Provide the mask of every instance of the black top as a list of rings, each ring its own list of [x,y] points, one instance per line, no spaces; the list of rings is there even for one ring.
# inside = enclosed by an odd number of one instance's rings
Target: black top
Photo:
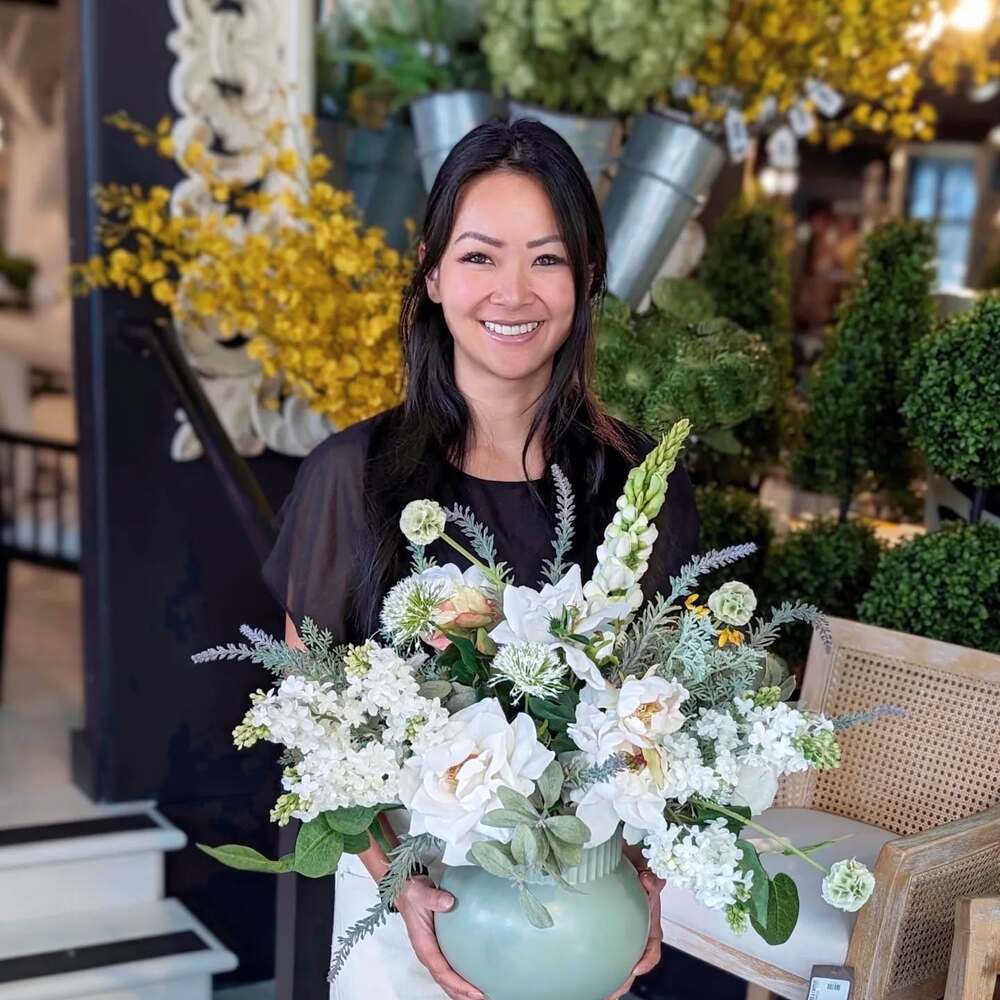
[[[369,443],[380,414],[335,433],[318,445],[302,462],[292,490],[275,517],[277,540],[262,569],[264,582],[298,627],[306,615],[332,632],[335,642],[360,642],[368,637],[358,635],[349,613],[351,592],[357,581],[357,569],[366,555],[363,495],[364,469]],[[450,465],[433,498],[447,508],[456,503],[470,507],[478,520],[490,528],[496,540],[497,558],[512,567],[515,584],[540,587],[543,561],[554,556],[555,503],[543,509],[525,481],[493,481],[474,477]],[[686,471],[680,466],[669,476],[667,498],[656,521],[659,532],[642,585],[646,597],[668,589],[669,578],[698,551],[699,524],[692,485]],[[569,560],[580,564],[584,582],[591,577],[603,531],[612,518],[630,466],[621,456],[610,462],[597,497],[582,510],[581,496],[577,495],[574,541]],[[466,569],[468,561],[440,539],[425,549],[440,564],[451,562]],[[642,459],[656,443],[647,435],[619,423]],[[537,482],[541,492],[552,499],[551,475]],[[471,544],[451,525],[448,532],[471,551]]]

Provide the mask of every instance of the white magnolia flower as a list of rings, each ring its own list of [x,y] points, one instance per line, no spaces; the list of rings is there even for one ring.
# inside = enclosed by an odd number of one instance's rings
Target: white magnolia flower
[[[772,767],[763,764],[744,761],[739,767],[731,797],[731,803],[749,808],[752,815],[757,815],[771,807],[778,791],[778,775]]]
[[[751,588],[739,581],[731,581],[724,584],[710,596],[707,603],[713,614],[721,621],[729,625],[738,626],[746,625],[750,620],[757,604],[756,596]]]
[[[634,845],[652,830],[658,830],[666,826],[663,814],[666,801],[648,766],[620,772],[608,780],[595,783],[585,790],[575,790],[569,796],[576,806],[576,814],[592,832],[587,846],[595,846],[604,842],[612,836],[620,823],[625,823],[624,835],[627,842]]]
[[[631,678],[622,683],[615,711],[619,726],[628,740],[639,747],[651,747],[658,743],[662,737],[678,730],[684,725],[685,718],[681,711],[681,704],[688,699],[689,693],[680,683],[655,676],[644,678]]]
[[[410,833],[430,833],[445,841],[444,864],[463,865],[472,842],[483,839],[503,839],[505,831],[482,825],[482,817],[488,811],[501,807],[497,789],[504,785],[528,796],[534,789],[534,783],[555,755],[537,740],[534,722],[523,712],[508,723],[498,700],[493,697],[476,703],[454,714],[438,733],[439,742],[424,752],[410,757],[404,764],[398,779],[400,801],[412,811]]]
[[[821,891],[823,898],[828,904],[848,912],[854,912],[861,908],[869,899],[875,887],[875,878],[866,866],[855,859],[838,861],[832,865],[829,874],[823,879]]]
[[[399,526],[406,538],[412,543],[418,545],[426,545],[438,539],[444,532],[447,520],[446,513],[439,503],[431,499],[414,500],[406,505],[400,517]]]
[[[504,620],[491,630],[490,637],[500,645],[522,641],[539,643],[561,651],[571,670],[588,684],[596,688],[603,688],[606,684],[594,661],[578,645],[553,636],[550,631],[550,621],[562,615],[566,608],[571,609],[570,632],[588,636],[599,631],[603,626],[626,613],[629,607],[623,602],[591,602],[584,596],[579,565],[573,564],[557,584],[546,584],[539,590],[524,586],[508,586],[504,589],[503,606]]]
[[[522,696],[528,695],[540,698],[549,698],[557,695],[563,687],[562,681],[566,673],[566,665],[559,661],[554,651],[544,645],[534,642],[516,642],[501,647],[492,662],[491,668],[495,675],[489,682],[492,687],[507,680],[512,686],[512,701],[516,703]]]

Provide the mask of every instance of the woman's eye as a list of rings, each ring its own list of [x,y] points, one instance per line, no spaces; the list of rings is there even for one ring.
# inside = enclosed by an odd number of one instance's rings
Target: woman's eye
[[[488,262],[489,258],[484,254],[480,252],[472,252],[461,258],[462,262],[479,263]],[[476,258],[482,258],[480,259],[474,259]]]
[[[544,266],[552,266],[566,263],[564,259],[558,256],[550,254],[545,254],[536,259],[539,261],[545,261],[549,262]]]

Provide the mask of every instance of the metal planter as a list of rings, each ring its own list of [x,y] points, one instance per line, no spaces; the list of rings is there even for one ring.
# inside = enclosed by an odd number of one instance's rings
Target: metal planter
[[[608,289],[636,309],[660,270],[679,235],[695,210],[702,205],[725,160],[724,150],[696,127],[660,114],[646,113],[636,118],[622,154],[603,211],[608,247]]]
[[[600,202],[608,188],[610,167],[616,162],[621,151],[623,129],[622,120],[616,117],[596,118],[551,111],[536,105],[510,101],[510,120],[522,118],[533,118],[553,129],[569,144],[581,162]]]
[[[504,116],[506,112],[505,103],[487,92],[468,90],[458,90],[429,94],[415,99],[409,106],[416,142],[416,147],[425,189],[429,192],[439,169],[456,143],[470,131],[495,115]]]

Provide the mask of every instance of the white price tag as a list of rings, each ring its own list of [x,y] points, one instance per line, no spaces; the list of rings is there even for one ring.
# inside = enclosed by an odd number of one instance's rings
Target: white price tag
[[[728,150],[731,158],[735,162],[739,162],[746,158],[749,145],[749,135],[745,120],[741,112],[734,108],[730,108],[725,115],[724,124]]]
[[[810,133],[815,125],[815,116],[800,102],[798,102],[789,109],[788,116],[789,123],[795,134],[801,137]]]
[[[841,94],[827,84],[810,78],[806,83],[806,94],[814,103],[819,111],[826,117],[833,117],[837,115],[843,106],[844,100]]]
[[[766,144],[768,158],[771,165],[779,169],[795,169],[798,165],[798,138],[788,126],[782,126],[771,135]]]
[[[850,982],[843,980],[824,978],[812,978],[810,985],[808,1000],[847,1000],[850,989]]]

